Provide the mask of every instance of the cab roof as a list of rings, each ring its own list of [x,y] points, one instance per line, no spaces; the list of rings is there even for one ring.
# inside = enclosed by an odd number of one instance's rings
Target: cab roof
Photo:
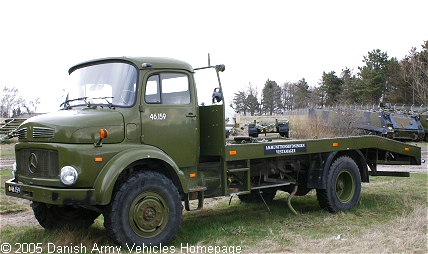
[[[142,69],[179,69],[186,70],[192,72],[194,71],[192,66],[186,62],[179,60],[171,58],[161,57],[110,57],[106,58],[96,59],[80,63],[74,66],[69,69],[69,74],[75,70],[84,66],[98,64],[106,62],[128,62],[134,64],[137,68]]]

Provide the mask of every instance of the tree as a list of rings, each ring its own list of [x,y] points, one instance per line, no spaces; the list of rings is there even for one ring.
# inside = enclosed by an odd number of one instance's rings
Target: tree
[[[330,106],[335,104],[339,102],[339,96],[342,91],[342,88],[343,80],[336,76],[336,75],[335,71],[328,72],[330,73],[323,72],[321,83],[320,90],[325,92],[325,104],[326,106]]]
[[[238,92],[234,94],[234,97],[232,102],[230,105],[234,110],[243,113],[245,116],[248,111],[253,117],[255,113],[255,112],[259,110],[260,104],[257,98],[258,94],[257,92],[257,88],[252,86],[251,83],[247,86],[245,91],[238,91]]]
[[[247,88],[247,96],[245,105],[246,105],[248,111],[250,112],[251,116],[255,116],[255,112],[259,111],[260,107],[260,104],[257,97],[258,97],[257,87],[253,87],[250,82],[249,85]]]
[[[381,100],[382,96],[383,97],[386,85],[386,79],[385,74],[387,66],[389,62],[387,53],[382,52],[378,49],[368,52],[368,56],[364,56],[363,62],[367,65],[357,68],[360,70],[359,74],[362,80],[362,81],[358,90],[359,94],[362,98],[362,103],[367,103],[378,104]]]
[[[262,91],[262,103],[263,110],[265,114],[269,113],[269,115],[271,115],[279,109],[282,108],[281,105],[281,90],[280,88],[275,81],[272,81],[268,79],[266,82]]]
[[[234,93],[234,97],[232,102],[230,106],[236,111],[239,112],[244,113],[242,114],[246,115],[246,107],[245,103],[246,99],[246,95],[244,91],[239,91],[236,93]]]
[[[415,47],[412,48],[409,55],[404,58],[401,63],[403,70],[403,77],[406,83],[412,87],[412,104],[421,104],[428,105],[428,41],[424,41],[421,52],[417,52]]]
[[[356,84],[358,79],[347,66],[344,70],[343,68],[342,71],[340,78],[342,79],[342,90],[340,95],[339,96],[339,101],[344,105],[348,105],[353,104],[357,102],[356,89]]]
[[[325,104],[325,92],[323,91],[318,87],[310,87],[309,90],[310,90],[309,107],[323,107]]]
[[[295,108],[305,108],[309,106],[309,100],[311,91],[309,90],[309,86],[305,79],[303,77],[302,79],[298,81],[295,85],[296,90],[295,95]]]
[[[295,86],[295,84],[291,82],[285,82],[281,87],[281,105],[284,112],[288,111],[293,109],[294,105]]]
[[[26,100],[19,96],[18,95],[18,88],[13,88],[3,87],[2,91],[1,104],[0,111],[1,109],[1,117],[7,118],[10,117],[20,117],[23,113],[21,108],[26,108],[26,113],[30,114],[34,113],[40,103],[38,97],[35,101],[31,101],[27,104]]]
[[[412,88],[409,83],[405,82],[403,74],[403,69],[400,63],[397,59],[393,57],[390,60],[385,73],[386,81],[386,85],[384,95],[384,101],[393,104],[400,104],[398,105],[407,104],[412,104]]]

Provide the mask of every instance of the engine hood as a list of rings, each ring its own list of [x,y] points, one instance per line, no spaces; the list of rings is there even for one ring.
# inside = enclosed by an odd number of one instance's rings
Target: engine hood
[[[99,130],[103,128],[108,130],[108,137],[103,140],[103,143],[117,143],[123,141],[124,137],[124,120],[123,116],[120,112],[109,109],[97,108],[82,108],[84,109],[63,110],[56,112],[33,117],[25,121],[19,128],[18,133],[18,137],[20,141],[48,142],[65,143],[81,143],[86,144],[98,142],[99,137]]]

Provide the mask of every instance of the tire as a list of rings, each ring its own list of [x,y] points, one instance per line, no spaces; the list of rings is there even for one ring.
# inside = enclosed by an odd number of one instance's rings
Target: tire
[[[257,128],[254,126],[249,125],[248,128],[248,132],[250,137],[258,138],[257,137],[259,136],[259,132]]]
[[[333,213],[344,211],[354,207],[359,201],[361,190],[361,179],[359,170],[354,160],[347,156],[343,156],[336,159],[332,164],[327,175],[327,180],[326,189],[317,189],[317,199],[321,208]]]
[[[281,132],[279,133],[281,137],[289,138],[289,133],[287,132]]]
[[[100,215],[100,213],[80,207],[70,205],[60,206],[54,205],[50,205],[43,203],[33,201],[31,205],[34,213],[35,217],[41,226],[46,229],[76,229],[87,228],[93,224],[95,219]]]
[[[268,203],[272,202],[276,194],[276,189],[263,189],[262,189],[260,194],[259,191],[260,190],[252,190],[250,194],[246,194],[240,195],[238,197],[240,200],[241,201],[245,203],[259,203],[264,201],[267,203]],[[263,196],[263,199],[262,200],[262,197],[259,195],[261,195]]]
[[[161,244],[168,244],[173,241],[181,225],[182,217],[182,208],[181,197],[176,186],[172,182],[169,178],[159,173],[153,172],[139,172],[120,183],[115,188],[111,202],[107,205],[104,211],[104,225],[110,238],[116,243],[122,246],[131,246],[134,244],[141,246],[153,246]]]

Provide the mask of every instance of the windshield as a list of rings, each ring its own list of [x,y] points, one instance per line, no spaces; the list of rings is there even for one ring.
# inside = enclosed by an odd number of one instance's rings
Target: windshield
[[[136,99],[138,71],[136,67],[130,64],[121,62],[114,63],[105,63],[83,67],[75,70],[70,75],[71,82],[67,88],[67,97],[64,103],[63,103],[65,107],[84,105],[88,106],[105,105],[117,107],[128,107],[134,105]]]

